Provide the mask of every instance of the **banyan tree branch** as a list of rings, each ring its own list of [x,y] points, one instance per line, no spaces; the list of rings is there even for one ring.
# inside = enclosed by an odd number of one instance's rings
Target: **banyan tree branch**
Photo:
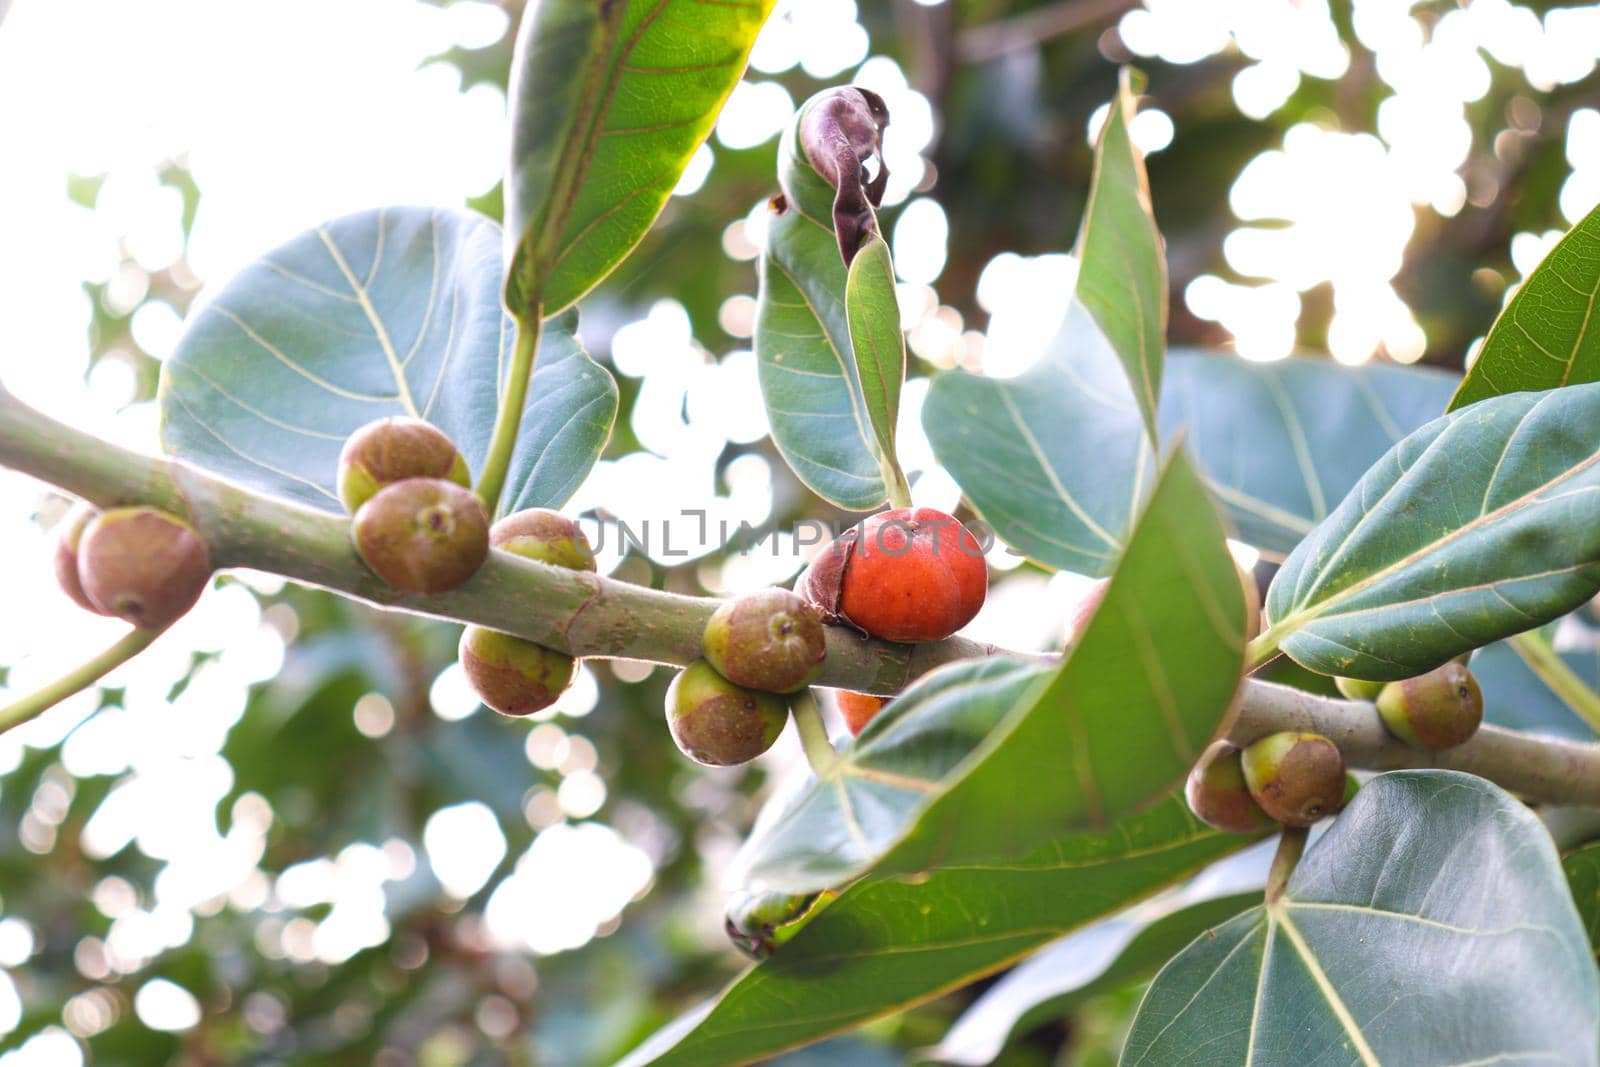
[[[718,600],[674,594],[496,552],[469,582],[450,593],[424,596],[400,593],[381,582],[364,566],[350,545],[348,518],[247,490],[182,462],[131,452],[69,427],[23,404],[0,388],[0,463],[102,507],[148,504],[185,516],[206,539],[216,566],[252,568],[383,607],[497,629],[579,657],[624,658],[684,666],[699,656],[701,633]],[[1279,730],[1310,730],[1333,738],[1351,766],[1379,771],[1407,767],[1445,767],[1476,773],[1534,801],[1600,808],[1600,745],[1577,744],[1489,727],[1458,748],[1434,754],[1407,746],[1387,734],[1373,705],[1324,698],[1249,678],[1228,736],[1240,744]],[[940,664],[976,657],[1019,654],[960,638],[909,646],[862,638],[843,627],[830,627],[821,685],[889,696]]]

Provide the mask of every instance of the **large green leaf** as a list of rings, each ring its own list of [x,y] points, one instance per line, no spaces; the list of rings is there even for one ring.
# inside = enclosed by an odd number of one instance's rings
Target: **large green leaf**
[[[334,488],[338,454],[347,435],[370,420],[399,414],[426,418],[451,436],[476,473],[486,453],[512,330],[500,304],[499,229],[481,216],[439,209],[389,208],[344,217],[295,238],[247,267],[193,317],[174,355],[164,366],[160,396],[163,444],[170,453],[252,488],[330,511],[343,511]],[[506,510],[563,504],[590,470],[611,429],[618,402],[614,380],[585,354],[575,339],[576,316],[572,313],[547,323],[503,503]]]
[[[1328,514],[1389,447],[1439,414],[1459,380],[1455,376],[1429,369],[1374,363],[1355,368],[1316,358],[1295,358],[1266,364],[1193,351],[1168,353],[1160,410],[1162,431],[1187,430],[1189,446],[1217,499],[1225,506],[1241,539],[1271,554],[1285,555]]]
[[[914,874],[939,865],[1001,859],[1027,851],[1041,839],[1071,828],[1102,828],[1160,797],[1181,782],[1205,745],[1219,730],[1239,687],[1246,634],[1253,632],[1254,610],[1225,542],[1222,520],[1182,451],[1169,457],[1098,609],[1058,666],[985,740],[942,791],[933,794],[912,830],[883,859],[873,872]]]
[[[1104,575],[1114,566],[1141,501],[1152,452],[1124,373],[1108,341],[1080,305],[1073,302],[1040,362],[1015,379],[994,379],[961,372],[943,374],[933,379],[922,412],[923,426],[938,459],[960,485],[974,508],[1002,540],[1042,565],[1090,575]]]
[[[1392,449],[1288,559],[1275,578],[1268,596],[1269,638],[1300,664],[1322,673],[1389,681],[1422,673],[1457,654],[1556,619],[1600,592],[1600,383],[1543,393],[1520,393],[1486,400],[1427,424]]]
[[[958,662],[928,674],[893,700],[840,755],[821,781],[809,778],[801,789],[765,813],[739,853],[728,879],[754,892],[808,893],[844,884],[870,867],[897,841],[947,776],[972,753],[1048,671],[1043,665],[1004,658]]]
[[[1098,138],[1092,178],[1077,245],[1080,268],[1075,294],[1106,333],[1126,371],[1144,424],[1154,439],[1168,312],[1167,273],[1162,240],[1155,223],[1142,156],[1132,142],[1129,130],[1135,107],[1129,72],[1124,69]]]
[[[1522,284],[1498,316],[1449,407],[1453,410],[1493,396],[1522,391],[1535,391],[1600,380],[1600,323],[1593,314],[1600,295],[1600,211],[1598,207],[1573,227]]]
[[[856,366],[846,299],[848,279],[831,224],[834,191],[804,158],[797,144],[798,115],[782,136],[778,151],[778,171],[784,192],[782,208],[770,219],[759,274],[758,307],[754,343],[760,381],[775,445],[799,478],[816,494],[844,509],[868,510],[883,502],[887,495],[875,445],[875,416],[868,407]]]
[[[1385,774],[1366,785],[1328,833],[1308,851],[1281,898],[1198,938],[1157,976],[1140,1007],[1121,1060],[1125,1064],[1389,1064],[1420,1067],[1474,1063],[1595,1063],[1600,1016],[1600,986],[1590,949],[1551,841],[1538,820],[1512,797],[1482,779],[1454,772],[1420,771]]]
[[[508,305],[520,315],[536,300],[547,316],[573,303],[612,270],[647,232],[743,72],[749,51],[775,0],[543,0],[527,7],[519,32],[510,91],[512,142],[505,197]]]
[[[1009,863],[936,869],[921,878],[858,882],[813,918],[773,956],[736,979],[715,1002],[706,1004],[655,1035],[623,1061],[624,1066],[718,1067],[755,1062],[918,1003],[1000,969],[1070,931],[1123,908],[1243,845],[1246,839],[1218,833],[1198,823],[1176,795],[1146,813],[1119,822],[1106,833],[1063,836]]]
[[[894,269],[887,243],[874,233],[855,255],[847,271],[846,310],[854,361],[878,454],[886,465],[896,465],[895,434],[905,370],[905,346],[901,330]]]

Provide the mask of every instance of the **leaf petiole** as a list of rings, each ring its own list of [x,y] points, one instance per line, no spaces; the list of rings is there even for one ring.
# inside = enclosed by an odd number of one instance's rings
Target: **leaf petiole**
[[[541,331],[540,302],[536,296],[528,300],[526,313],[516,316],[516,334],[511,363],[500,391],[494,427],[476,491],[491,519],[495,516],[515,446],[526,402],[529,385],[536,360]]]
[[[0,733],[29,721],[58,704],[91,686],[120,665],[132,659],[150,645],[164,630],[135,628],[104,651],[46,685],[0,709]]]
[[[820,779],[828,777],[836,765],[838,757],[821,718],[820,711],[810,689],[803,689],[789,698],[791,711],[806,758],[814,774]]]

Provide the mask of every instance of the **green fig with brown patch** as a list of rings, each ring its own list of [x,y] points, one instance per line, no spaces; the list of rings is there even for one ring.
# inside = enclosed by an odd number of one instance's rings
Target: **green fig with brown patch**
[[[1243,749],[1241,760],[1243,776],[1252,798],[1272,818],[1290,827],[1306,827],[1341,809],[1345,797],[1346,777],[1342,754],[1330,739],[1314,733],[1280,732],[1261,739]]]
[[[149,506],[111,509],[93,518],[82,531],[77,547],[77,577],[94,611],[122,619],[142,629],[162,629],[176,621],[196,603],[213,574],[207,547],[193,527],[181,519]]]
[[[495,523],[490,530],[490,546],[527,558],[568,569],[594,572],[598,569],[595,557],[586,536],[573,520],[553,510],[534,508],[508,515]]]
[[[458,645],[458,659],[470,684],[484,704],[505,715],[519,717],[533,714],[551,706],[571,684],[577,663],[573,657],[508,634],[476,626],[466,626]]]
[[[711,766],[728,766],[746,763],[768,750],[782,731],[789,715],[784,701],[775,694],[743,688],[723,677],[704,659],[689,664],[671,683],[666,696],[666,715],[670,733],[681,751],[696,762]]]
[[[1386,685],[1375,702],[1387,728],[1399,739],[1415,747],[1434,750],[1450,748],[1463,743],[1476,733],[1483,719],[1483,696],[1477,680],[1466,666],[1453,660],[1426,674]]]
[[[470,472],[464,459],[450,438],[436,426],[421,419],[398,416],[376,420],[361,427],[346,440],[339,459],[337,475],[337,490],[348,511],[355,512],[383,487],[411,478],[435,478],[447,480],[464,488],[470,488]]]
[[[800,596],[787,590],[775,588],[747,594],[722,603],[707,624],[702,640],[702,656],[724,677],[740,686],[772,693],[791,693],[806,687],[820,672],[826,652],[826,636],[820,613]]]
[[[1241,750],[1232,744],[1220,740],[1209,746],[1192,769],[1186,782],[1185,795],[1191,811],[1202,821],[1216,829],[1235,834],[1253,834],[1269,829],[1274,821],[1253,798],[1244,777]]]
[[[352,523],[352,536],[356,550],[367,566],[390,586],[409,593],[434,594],[458,588],[475,574],[486,558],[489,545],[487,516],[481,502],[469,491],[454,482],[433,478],[411,478],[383,487],[359,508]]]

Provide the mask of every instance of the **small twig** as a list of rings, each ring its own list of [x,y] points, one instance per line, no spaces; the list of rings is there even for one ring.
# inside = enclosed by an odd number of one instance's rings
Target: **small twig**
[[[52,707],[84,690],[124,663],[132,659],[150,645],[164,631],[149,629],[135,628],[104,651],[47,684],[0,709],[0,732],[4,732],[35,718]]]
[[[1284,827],[1267,878],[1265,890],[1265,903],[1270,907],[1282,896],[1303,853],[1310,829],[1302,827]]]
[[[819,779],[824,778],[830,773],[837,760],[837,753],[829,739],[813,694],[808,688],[790,696],[790,708],[804,752],[813,772]]]

